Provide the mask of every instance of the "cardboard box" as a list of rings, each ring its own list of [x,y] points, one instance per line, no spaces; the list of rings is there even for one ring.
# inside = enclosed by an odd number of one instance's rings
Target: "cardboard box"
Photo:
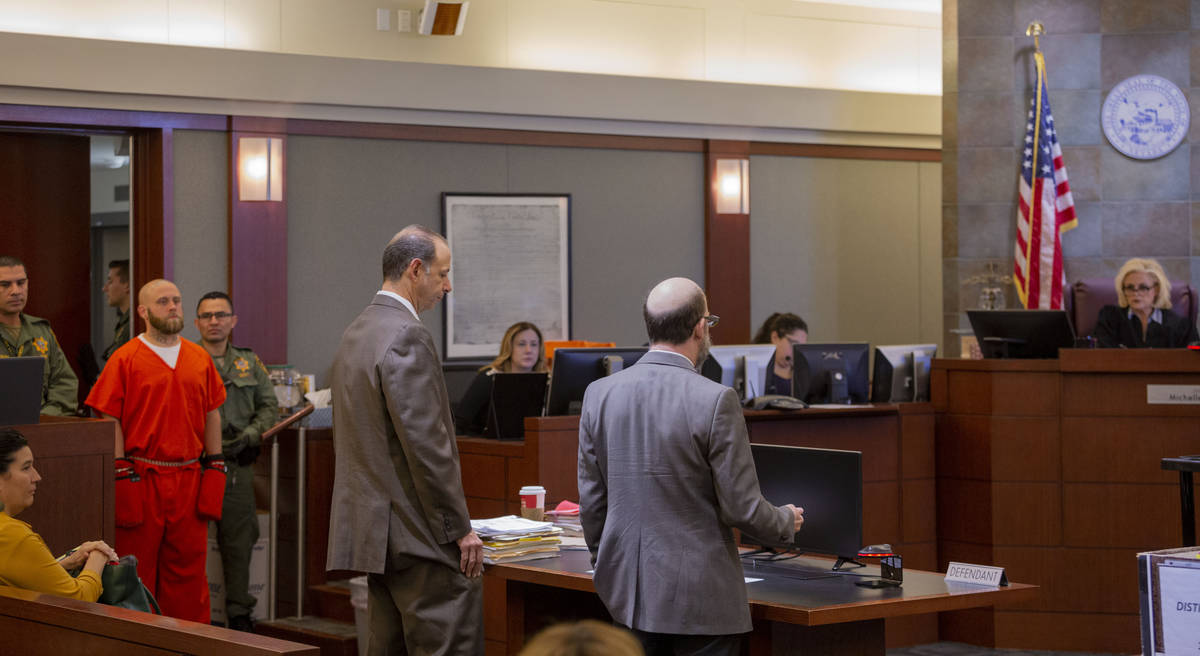
[[[267,614],[268,549],[269,541],[269,513],[259,511],[257,515],[260,537],[253,547],[250,564],[249,579],[249,593],[257,599],[252,617],[256,620],[266,619]],[[210,595],[211,623],[224,626],[226,621],[224,574],[217,539],[217,531],[215,522],[210,522],[209,527],[206,569]]]

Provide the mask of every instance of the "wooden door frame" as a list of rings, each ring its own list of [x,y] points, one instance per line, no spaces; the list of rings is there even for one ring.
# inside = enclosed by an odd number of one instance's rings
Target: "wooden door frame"
[[[0,104],[0,129],[35,130],[40,132],[125,134],[132,137],[132,241],[133,277],[130,290],[136,290],[150,280],[174,275],[174,216],[173,133],[174,129],[226,130],[226,117],[211,115]]]

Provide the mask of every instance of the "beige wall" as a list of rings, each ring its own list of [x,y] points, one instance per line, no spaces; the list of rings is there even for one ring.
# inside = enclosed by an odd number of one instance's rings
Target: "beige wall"
[[[8,33],[0,32],[0,61],[22,61],[22,66],[0,67],[0,102],[297,118],[702,138],[919,147],[938,147],[940,131],[939,98],[915,94],[891,94],[768,85],[756,85],[306,56]]]
[[[396,10],[410,10],[415,23],[421,0],[106,0],[0,0],[0,31],[352,58],[521,69],[550,70],[663,78],[940,95],[940,19],[937,11],[918,11],[787,0],[479,0],[471,3],[463,36],[433,37],[397,32]],[[376,9],[392,10],[391,32],[376,31]]]

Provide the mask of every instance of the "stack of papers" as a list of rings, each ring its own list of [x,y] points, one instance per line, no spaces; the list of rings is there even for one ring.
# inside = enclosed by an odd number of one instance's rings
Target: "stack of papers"
[[[580,517],[580,509],[579,505],[567,500],[564,500],[558,504],[554,510],[548,511],[545,514],[550,518],[554,525],[562,529],[564,536],[577,537],[583,537],[583,532]]]
[[[550,522],[538,522],[510,515],[491,519],[471,520],[472,526],[483,542],[484,564],[494,564],[530,560],[558,556],[561,531]]]

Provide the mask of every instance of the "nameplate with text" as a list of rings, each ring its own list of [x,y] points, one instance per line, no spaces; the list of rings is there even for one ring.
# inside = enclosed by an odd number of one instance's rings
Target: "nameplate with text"
[[[1200,385],[1163,385],[1147,384],[1147,404],[1181,404],[1200,405]]]
[[[945,581],[987,586],[1008,586],[1008,581],[1003,569],[1005,568],[954,562],[950,562],[945,575]]]

